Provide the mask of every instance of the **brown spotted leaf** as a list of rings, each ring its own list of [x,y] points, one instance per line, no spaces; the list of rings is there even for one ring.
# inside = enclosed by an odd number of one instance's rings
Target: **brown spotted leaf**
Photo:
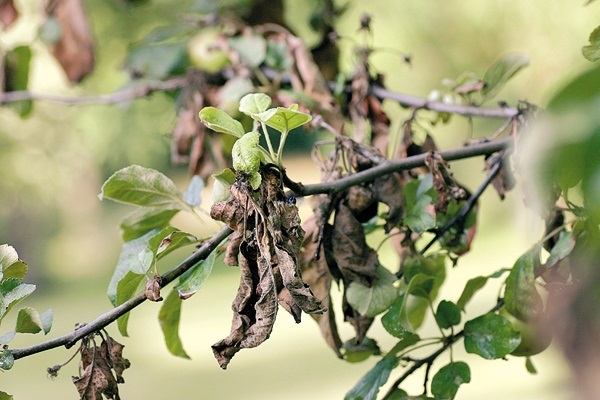
[[[102,394],[109,399],[120,400],[118,392],[117,381],[113,374],[110,365],[110,361],[107,359],[108,353],[94,346],[92,347],[82,347],[81,352],[82,362],[84,370],[81,376],[72,378],[82,400],[102,400]]]
[[[106,341],[101,345],[106,347],[106,352],[111,365],[115,373],[116,379],[118,383],[124,383],[123,374],[124,370],[130,367],[131,365],[128,359],[124,358],[122,354],[124,346],[108,335]]]
[[[71,82],[79,82],[93,70],[94,66],[94,47],[86,14],[81,0],[50,0],[46,8],[47,14],[55,17],[61,28],[61,36],[59,40],[51,46],[51,52],[60,64]]]

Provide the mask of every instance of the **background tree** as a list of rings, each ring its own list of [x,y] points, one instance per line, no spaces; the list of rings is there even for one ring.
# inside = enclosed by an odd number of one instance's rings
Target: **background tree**
[[[13,109],[5,114],[15,128],[6,136],[6,187],[23,187],[29,195],[7,208],[7,235],[18,248],[41,244],[26,227],[47,229],[49,259],[76,267],[53,272],[64,281],[83,273],[97,247],[111,248],[109,240],[75,221],[93,214],[83,205],[38,220],[25,208],[27,201],[60,209],[67,200],[97,193],[102,176],[111,176],[102,187],[102,196],[139,207],[120,224],[124,245],[108,289],[115,309],[90,322],[89,309],[82,318],[90,323],[66,335],[30,346],[9,328],[2,341],[8,345],[1,358],[3,369],[61,344],[77,347],[83,363],[75,384],[82,396],[115,396],[128,363],[119,346],[102,328],[117,318],[120,332],[127,335],[129,311],[146,300],[163,300],[158,317],[170,352],[187,358],[179,333],[181,304],[202,286],[224,247],[213,251],[230,233],[226,227],[206,242],[202,241],[217,229],[198,213],[203,181],[196,176],[182,193],[166,176],[145,167],[122,167],[132,162],[146,165],[166,149],[166,137],[153,143],[143,130],[171,129],[162,112],[174,109],[176,123],[171,136],[171,159],[204,179],[233,162],[234,169],[217,175],[211,214],[235,230],[228,243],[224,263],[241,265],[242,280],[235,302],[231,335],[211,347],[223,368],[240,348],[254,347],[269,337],[276,312],[275,299],[299,321],[301,310],[315,316],[332,354],[349,361],[370,360],[371,372],[361,363],[359,384],[343,386],[348,398],[375,398],[380,386],[388,384],[379,397],[403,399],[405,392],[451,399],[471,378],[473,358],[457,352],[459,347],[488,359],[536,354],[549,343],[535,328],[544,322],[559,327],[557,332],[585,388],[594,393],[593,382],[585,379],[595,361],[571,332],[574,326],[576,338],[594,337],[592,313],[580,312],[593,296],[595,277],[586,273],[595,257],[597,232],[595,173],[594,157],[596,124],[585,107],[593,107],[598,79],[593,69],[554,95],[548,109],[557,116],[551,130],[543,127],[535,106],[503,97],[499,108],[490,103],[511,78],[529,64],[527,56],[490,47],[481,73],[464,73],[430,91],[427,99],[390,92],[386,87],[411,89],[402,75],[411,62],[420,77],[432,69],[393,49],[391,73],[384,74],[385,39],[377,43],[376,26],[360,6],[317,2],[304,9],[273,2],[218,5],[201,1],[179,10],[161,2],[96,4],[90,13],[115,16],[92,22],[93,29],[118,41],[93,41],[84,7],[77,1],[50,1],[42,12],[29,4],[4,1],[1,16],[6,29],[3,102]],[[541,157],[524,171],[543,171],[520,178],[527,189],[542,181],[540,210],[546,231],[527,241],[513,267],[485,260],[491,271],[465,275],[459,284],[451,280],[464,265],[476,229],[486,225],[477,201],[492,182],[502,198],[513,185],[510,147],[531,138],[529,146],[517,145],[519,166]],[[82,89],[105,92],[110,83],[102,72],[102,57],[129,40],[137,28],[141,39],[129,45],[123,66],[129,75],[126,85],[112,94],[96,96],[57,96],[22,90],[36,86],[35,71],[51,55],[69,81],[83,80]],[[112,107],[97,109],[103,121],[90,129],[85,116],[80,118],[81,131],[71,138],[56,129],[42,143],[25,141],[18,124],[71,125],[63,107],[40,102],[77,104],[120,103],[156,93],[149,104],[132,103],[126,113]],[[302,186],[282,151],[287,138],[306,137],[312,130],[331,143],[315,152],[323,183]],[[23,281],[28,268],[9,246],[3,248],[2,317],[34,288]],[[48,332],[53,315],[25,308],[14,313],[16,333]],[[487,155],[485,176],[464,175],[453,163],[457,183],[446,161]],[[306,238],[303,245],[294,198],[317,194],[313,217],[303,215]],[[570,143],[535,140],[536,136],[562,137],[571,117],[586,122]],[[460,128],[470,133],[454,141],[439,137],[455,114],[466,118]],[[597,58],[596,31],[582,53],[592,62]],[[441,27],[452,22],[442,8],[427,15]],[[190,249],[174,250],[193,243],[204,243],[191,257],[168,272]],[[479,311],[470,300],[485,285],[492,298],[487,301],[478,294]],[[189,211],[206,224],[200,229],[186,218],[179,211]],[[103,159],[100,174],[92,162],[83,162],[83,153]],[[106,259],[95,257],[100,268],[118,257],[104,252]],[[181,276],[172,292],[158,290]],[[459,66],[469,57],[453,51]],[[53,233],[64,219],[68,221],[62,234]],[[508,240],[504,236],[498,252],[507,252]],[[444,281],[458,292],[439,291]],[[403,9],[408,16],[425,12],[419,9]],[[243,233],[253,227],[260,241]],[[119,120],[132,123],[124,135]],[[495,22],[511,14],[503,7]],[[145,291],[136,296],[137,287],[145,281]],[[329,297],[333,281],[341,286]],[[298,267],[312,291],[299,279]],[[346,330],[335,312],[350,324]],[[305,125],[304,134],[290,130]],[[429,326],[420,326],[428,313]],[[25,122],[15,121],[15,110]],[[128,149],[142,147],[141,155]],[[282,183],[292,190],[284,195]],[[535,370],[528,357],[527,370]]]

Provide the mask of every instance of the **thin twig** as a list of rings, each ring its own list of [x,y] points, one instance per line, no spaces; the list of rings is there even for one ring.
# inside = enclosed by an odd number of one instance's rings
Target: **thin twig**
[[[25,348],[11,350],[13,356],[15,360],[58,347],[62,346],[71,347],[84,337],[97,331],[109,325],[120,317],[138,306],[146,300],[145,292],[142,291],[132,298],[124,303],[99,316],[91,322],[66,335]],[[161,287],[165,286],[180,276],[186,271],[204,259],[225,239],[233,232],[228,227],[224,227],[202,245],[199,249],[174,268],[161,276]]]

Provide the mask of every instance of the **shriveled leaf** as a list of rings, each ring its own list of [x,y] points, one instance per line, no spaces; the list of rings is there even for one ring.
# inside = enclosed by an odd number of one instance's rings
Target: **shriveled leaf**
[[[14,21],[18,18],[19,14],[13,3],[13,0],[5,0],[0,3],[0,23],[3,25],[3,29],[6,30],[12,25]]]
[[[465,334],[464,345],[467,352],[477,354],[486,359],[496,359],[503,358],[517,348],[521,340],[520,333],[515,330],[510,322],[506,318],[490,312],[465,323],[464,330]]]
[[[448,329],[459,324],[461,320],[461,310],[453,303],[449,301],[443,300],[439,303],[435,314],[435,318],[437,323],[440,328],[444,329]]]
[[[399,360],[395,357],[384,357],[366,375],[362,377],[356,385],[345,396],[344,400],[376,400],[380,387],[386,383],[392,370],[398,366]]]
[[[0,284],[0,323],[11,308],[30,294],[35,290],[36,286],[32,284],[26,284],[21,282],[21,280],[13,278],[9,278],[1,281]]]
[[[450,400],[454,399],[461,384],[469,383],[471,379],[470,368],[466,363],[458,361],[460,362],[453,362],[441,368],[433,377],[431,385],[431,391],[436,400]]]
[[[264,61],[266,53],[266,40],[261,36],[253,34],[245,34],[229,39],[229,46],[240,55],[240,61],[251,67],[257,67]]]
[[[178,293],[179,297],[182,299],[186,299],[190,297],[198,291],[210,275],[216,258],[216,251],[213,251],[203,260],[189,270],[180,277],[178,285],[174,288]]]
[[[173,290],[166,298],[162,306],[158,316],[160,324],[165,340],[166,345],[169,351],[176,356],[189,359],[189,355],[184,350],[179,334],[179,329],[181,313],[181,308],[182,300],[178,294],[177,290]]]
[[[151,231],[161,230],[167,226],[168,226],[170,221],[180,210],[165,210],[160,207],[156,208],[152,207],[144,207],[142,208],[138,208],[122,220],[120,226],[122,238],[124,242],[128,242],[138,238],[146,234]]]
[[[376,270],[376,278],[370,287],[365,286],[357,282],[352,282],[349,286],[346,292],[346,296],[349,303],[355,309],[362,315],[373,317],[388,309],[392,305],[396,299],[398,294],[398,290],[393,284],[395,280],[395,276],[382,266],[378,266]]]
[[[108,287],[108,295],[111,302],[114,306],[118,305],[117,302],[118,285],[128,272],[139,275],[144,275],[150,267],[154,259],[154,254],[147,246],[151,238],[161,232],[155,229],[136,239],[130,241],[123,244],[120,256],[116,267]]]
[[[14,363],[14,357],[11,350],[5,349],[0,352],[0,370],[9,370],[13,367]]]
[[[260,132],[249,132],[236,141],[232,149],[233,167],[238,171],[242,171],[252,175],[259,171],[261,159],[261,154],[258,145],[259,147]]]
[[[344,352],[344,358],[347,362],[354,363],[361,362],[373,355],[378,355],[381,353],[378,345],[373,339],[365,337],[362,341],[357,341],[356,338],[351,339],[343,343],[342,348]]]
[[[506,286],[504,296],[505,308],[509,313],[522,320],[530,320],[538,315],[543,307],[541,298],[535,285],[535,279],[534,268],[535,264],[539,263],[539,253],[540,249],[537,247],[523,255],[517,260],[506,280]]]
[[[590,45],[585,46],[582,48],[582,52],[585,58],[592,62],[600,60],[600,25],[590,34],[589,39]]]
[[[502,57],[493,64],[485,73],[483,79],[485,83],[482,93],[485,99],[488,99],[494,97],[512,77],[522,69],[529,65],[529,59],[525,54],[512,53]]]
[[[60,25],[61,31],[61,35],[59,40],[50,46],[51,51],[62,67],[71,82],[79,82],[93,70],[94,66],[94,47],[86,14],[81,0],[49,1],[46,10],[49,15],[54,17]]]
[[[239,111],[250,116],[262,113],[268,109],[271,104],[271,97],[263,93],[252,93],[246,95],[240,99]]]
[[[165,210],[191,210],[190,205],[186,203],[182,193],[178,190],[174,182],[163,174],[155,170],[142,167],[138,165],[133,165],[124,168],[114,173],[103,185],[99,197],[101,200],[105,198],[122,203],[140,206],[158,208]]]
[[[183,194],[184,195],[184,199],[190,206],[195,207],[199,206],[201,203],[201,193],[205,186],[203,179],[198,175],[194,175],[191,180]]]
[[[463,291],[456,304],[464,312],[467,304],[478,291],[487,283],[488,279],[493,278],[497,278],[506,272],[511,271],[508,269],[502,269],[491,275],[487,276],[479,276],[471,279],[467,282]]]
[[[257,117],[267,125],[281,132],[288,132],[311,121],[312,117],[308,114],[298,111],[296,107],[293,105],[288,108],[281,107],[277,107],[275,113],[269,110],[257,115]]]
[[[233,118],[225,112],[215,107],[204,107],[199,114],[200,119],[208,128],[218,132],[229,134],[234,136],[240,138],[244,135],[245,131],[241,123]]]
[[[195,236],[188,233],[177,230],[167,233],[174,228],[170,227],[166,227],[162,232],[168,234],[162,238],[157,248],[151,247],[151,250],[154,250],[156,255],[157,260],[161,259],[168,254],[177,249],[188,245],[193,244],[198,242],[198,240]],[[153,245],[152,241],[149,245]],[[160,237],[154,236],[158,239]]]
[[[212,197],[213,202],[215,203],[227,200],[231,194],[230,187],[233,183],[235,179],[235,173],[231,169],[227,168],[218,174],[213,176],[215,179],[213,184]]]
[[[187,47],[185,42],[171,42],[169,43],[163,43],[141,44],[130,48],[124,65],[133,75],[142,76],[153,79],[163,79],[171,75],[176,75],[185,72],[185,68],[188,63],[187,56]]]

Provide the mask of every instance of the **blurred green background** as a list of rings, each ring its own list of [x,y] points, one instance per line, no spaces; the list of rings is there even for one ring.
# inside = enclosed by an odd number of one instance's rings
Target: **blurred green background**
[[[169,165],[169,137],[177,118],[170,98],[161,93],[126,104],[70,106],[37,102],[32,116],[22,121],[11,109],[0,109],[0,243],[11,243],[30,266],[29,282],[36,283],[39,289],[24,303],[42,310],[54,308],[55,322],[49,337],[59,336],[111,307],[104,293],[121,247],[117,222],[129,210],[97,199],[102,182],[116,170],[132,163],[159,169],[186,188],[187,170]],[[392,90],[422,96],[441,86],[443,78],[455,78],[467,70],[481,76],[490,64],[508,51],[528,54],[532,62],[498,96],[512,104],[521,99],[543,106],[547,98],[567,79],[588,65],[580,50],[600,20],[599,3],[584,7],[583,2],[528,2],[513,0],[412,1],[408,0],[353,1],[336,26],[343,37],[341,64],[346,71],[352,70],[354,41],[363,39],[357,32],[359,16],[365,11],[373,15],[373,47],[382,49],[371,57],[375,70],[385,75],[387,86]],[[261,348],[239,352],[227,371],[220,371],[209,346],[228,334],[231,317],[230,304],[238,287],[237,270],[218,264],[204,288],[184,305],[180,336],[192,361],[177,359],[167,353],[156,317],[160,304],[144,304],[132,314],[129,331],[132,338],[121,338],[114,327],[108,329],[123,345],[133,367],[125,372],[126,384],[120,388],[123,399],[197,398],[202,399],[340,399],[377,360],[352,365],[337,359],[323,342],[316,325],[308,318],[298,326],[282,312],[271,337]],[[193,1],[151,0],[132,8],[117,0],[85,1],[96,41],[97,59],[96,71],[79,86],[68,85],[59,67],[42,45],[35,45],[30,88],[36,92],[72,96],[108,93],[122,87],[129,78],[120,68],[131,40],[140,39],[153,28],[176,20]],[[501,203],[494,192],[486,193],[481,200],[479,232],[471,251],[450,274],[441,295],[456,300],[467,278],[507,267],[538,238],[543,227],[534,212],[523,206],[523,193],[517,188]],[[554,348],[533,359],[540,374],[528,375],[522,359],[489,362],[465,354],[458,345],[454,359],[467,359],[472,367],[472,383],[461,387],[459,399],[503,399],[509,396],[528,399],[563,399],[569,396],[569,371]],[[77,398],[70,376],[77,374],[76,365],[67,366],[55,380],[46,379],[46,367],[66,361],[73,352],[58,349],[18,361],[12,371],[0,375],[0,388],[20,399],[54,399]],[[472,128],[466,120],[454,118],[451,125],[433,128],[435,139],[442,148],[460,146],[467,138],[492,134],[500,122],[475,122]],[[0,37],[2,48],[33,40],[40,22],[40,3],[33,0],[17,1],[23,17]],[[474,188],[484,176],[481,159],[452,163],[456,178]],[[294,29],[300,34],[308,34],[305,21],[316,1],[287,1],[287,12]],[[292,178],[306,183],[318,181],[318,170],[309,160],[295,156],[287,168]],[[177,219],[178,226],[204,237],[215,231],[218,226]],[[495,305],[496,289],[478,296],[467,311],[482,312]],[[371,333],[385,350],[394,340],[376,322]],[[395,130],[409,114],[396,105],[384,104],[393,117]],[[43,337],[22,335],[10,343],[17,348],[40,341]],[[408,391],[421,393],[421,373],[410,379]],[[399,53],[383,49],[393,49],[413,55],[412,67],[401,63]],[[393,269],[396,262],[390,252],[384,263]],[[174,263],[186,254],[180,252],[169,259]],[[346,326],[342,332],[346,340],[352,335]],[[302,203],[305,214],[309,208],[308,202]]]

